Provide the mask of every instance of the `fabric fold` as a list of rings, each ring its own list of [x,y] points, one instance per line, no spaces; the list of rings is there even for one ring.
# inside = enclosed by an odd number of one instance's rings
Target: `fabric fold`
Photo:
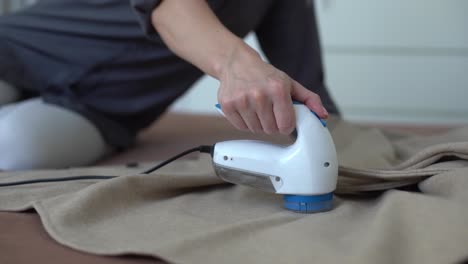
[[[216,177],[209,156],[201,156],[196,160],[179,160],[150,175],[139,175],[149,164],[139,168],[111,167],[81,168],[66,170],[6,173],[0,174],[0,182],[47,177],[82,175],[99,175],[120,176],[110,180],[49,183],[0,188],[0,210],[18,211],[33,208],[37,211],[47,232],[59,243],[75,249],[91,253],[108,255],[136,254],[159,257],[173,263],[306,263],[312,261],[322,263],[457,263],[467,259],[468,231],[468,211],[466,207],[468,196],[468,134],[463,134],[467,129],[458,129],[436,137],[389,137],[385,131],[360,127],[341,121],[331,126],[340,161],[339,176],[333,211],[315,214],[299,214],[283,209],[281,196],[242,186],[228,184]],[[397,188],[418,185],[420,192],[405,191]],[[369,198],[368,193],[377,194]]]

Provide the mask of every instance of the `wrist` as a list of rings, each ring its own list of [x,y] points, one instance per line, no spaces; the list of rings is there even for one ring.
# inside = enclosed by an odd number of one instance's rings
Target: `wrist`
[[[227,71],[229,71],[236,67],[242,67],[248,63],[249,64],[255,61],[262,60],[260,54],[243,41],[242,39],[238,38],[238,40],[234,41],[230,48],[228,48],[226,53],[219,59],[213,62],[213,67],[215,75],[214,77],[219,80],[225,73]]]

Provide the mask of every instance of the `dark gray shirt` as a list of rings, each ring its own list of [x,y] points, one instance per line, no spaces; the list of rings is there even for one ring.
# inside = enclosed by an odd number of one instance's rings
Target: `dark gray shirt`
[[[150,37],[156,34],[156,32],[153,27],[152,25],[151,18],[151,14],[154,9],[158,6],[161,1],[162,0],[130,0],[131,5],[137,14],[138,18],[138,20],[144,31],[146,35]]]

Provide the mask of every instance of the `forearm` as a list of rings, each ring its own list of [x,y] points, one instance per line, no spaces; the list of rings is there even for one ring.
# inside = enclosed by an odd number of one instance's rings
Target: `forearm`
[[[219,79],[225,65],[229,64],[233,57],[237,58],[242,57],[260,58],[256,52],[243,42],[243,40],[235,35],[226,28],[222,24],[211,10],[205,0],[165,0],[152,12],[152,23],[166,44],[175,54],[201,69],[205,73]]]
[[[308,90],[272,65],[264,62],[257,52],[246,44],[243,40],[228,30],[218,19],[205,0],[163,0],[152,13],[152,24],[165,43],[175,54],[201,69],[205,73],[212,76],[220,81],[218,92],[218,100],[227,119],[237,128],[254,132],[281,133],[288,134],[293,131],[295,123],[294,110],[291,99],[301,101],[323,118],[327,117],[327,112],[322,106],[319,97]]]

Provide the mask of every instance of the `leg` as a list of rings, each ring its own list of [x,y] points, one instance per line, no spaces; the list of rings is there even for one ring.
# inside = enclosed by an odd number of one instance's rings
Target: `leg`
[[[0,169],[7,170],[17,170],[51,168],[62,168],[74,166],[82,166],[90,164],[103,157],[110,149],[103,139],[102,135],[90,121],[76,113],[56,106],[44,103],[41,99],[32,99],[8,106],[10,110],[0,117],[0,163]]]
[[[283,71],[306,87],[320,96],[325,107],[331,113],[337,113],[338,110],[325,86],[319,38],[314,11],[313,1],[303,0],[288,1],[286,0],[275,0],[270,10],[256,30],[257,37],[263,50],[272,64]]]
[[[151,42],[145,36],[130,5],[128,0],[108,0],[103,2],[83,0],[43,0],[34,6],[18,13],[0,18],[0,61],[9,61],[15,65],[0,65],[0,78],[5,80],[24,90],[38,91],[45,101],[74,111],[81,114],[93,122],[110,145],[121,148],[129,147],[139,131],[153,122],[172,102],[189,88],[202,74],[199,70],[178,58],[160,41],[153,38]]]
[[[119,43],[115,45],[108,39],[93,41],[89,36],[101,36],[98,25],[94,28],[92,23],[76,23],[86,10],[79,8],[79,4],[64,0],[58,1],[45,1],[18,13],[0,17],[0,80],[6,80],[0,83],[0,100],[4,103],[10,103],[19,99],[19,94],[13,89],[13,85],[19,88],[22,94],[40,95],[63,89],[69,89],[73,80],[102,60],[107,60],[118,52],[122,52],[126,44]],[[72,166],[87,165],[101,158],[111,149],[94,124],[76,112],[48,104],[37,99],[22,103],[5,105],[0,110],[0,151],[4,152],[0,161],[0,169],[35,169],[52,167],[56,168]],[[124,1],[119,1],[116,6],[124,6]],[[88,39],[84,31],[88,30]],[[114,9],[109,5],[109,11]],[[124,25],[121,32],[125,32]]]

